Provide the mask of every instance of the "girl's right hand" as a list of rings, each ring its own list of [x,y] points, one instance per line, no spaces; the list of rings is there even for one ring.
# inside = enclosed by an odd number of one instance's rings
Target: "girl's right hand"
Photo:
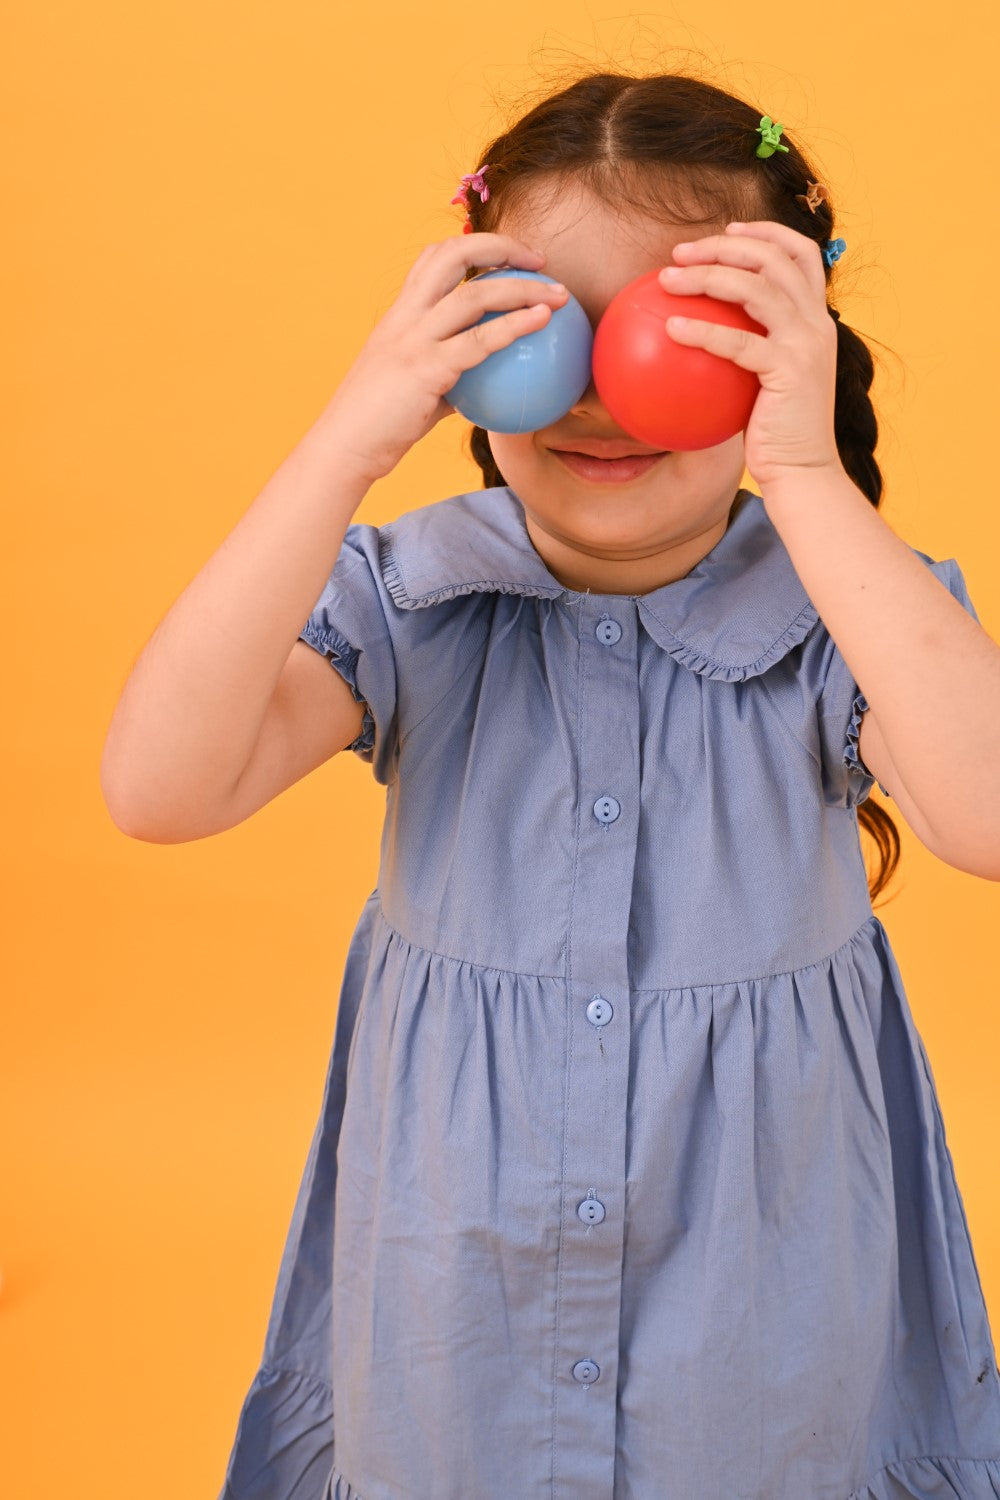
[[[441,419],[456,410],[444,397],[464,372],[491,354],[547,323],[551,309],[563,305],[569,293],[550,284],[529,278],[544,265],[545,258],[514,238],[494,233],[464,233],[425,247],[408,273],[398,297],[373,330],[327,408],[348,437],[351,459],[371,482],[390,473],[405,453]],[[462,279],[469,267],[524,267],[526,276]],[[506,313],[482,323],[477,322],[487,310]]]

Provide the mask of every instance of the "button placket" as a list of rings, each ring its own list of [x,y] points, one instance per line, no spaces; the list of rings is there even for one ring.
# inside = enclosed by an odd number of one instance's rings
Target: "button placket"
[[[623,599],[620,620],[591,596],[582,597],[578,625],[581,656],[578,767],[581,813],[570,931],[571,1024],[575,1032],[568,1056],[564,1201],[577,1220],[577,1232],[563,1238],[557,1305],[557,1347],[570,1355],[563,1369],[588,1400],[563,1399],[554,1405],[554,1500],[612,1500],[616,1443],[616,1394],[620,1330],[630,1035],[628,939],[638,828],[639,780],[639,711],[636,603]]]

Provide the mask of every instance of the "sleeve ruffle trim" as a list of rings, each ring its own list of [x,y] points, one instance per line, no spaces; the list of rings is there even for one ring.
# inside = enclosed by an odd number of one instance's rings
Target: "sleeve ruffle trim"
[[[347,683],[351,690],[355,701],[365,705],[361,734],[346,748],[371,761],[373,755],[375,738],[375,721],[367,701],[357,685],[357,665],[361,650],[350,645],[345,639],[328,628],[321,629],[308,621],[299,637],[312,647],[330,658],[330,664]]]
[[[854,700],[843,756],[843,762],[849,770],[857,772],[875,781],[876,779],[860,757],[858,747],[860,725],[862,716],[870,708],[864,693],[859,691]],[[881,782],[876,783],[885,796],[892,796]]]

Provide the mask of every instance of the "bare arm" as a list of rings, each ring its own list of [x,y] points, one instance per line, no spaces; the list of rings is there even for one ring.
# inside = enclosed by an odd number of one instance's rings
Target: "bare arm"
[[[349,523],[372,482],[351,460],[351,436],[340,423],[335,398],[288,456],[228,536],[164,616],[131,671],[110,722],[101,762],[101,787],[112,819],[126,834],[155,841],[176,842],[230,825],[223,816],[258,742],[268,709],[298,636],[340,552]],[[328,694],[327,721],[337,705],[346,708],[347,685],[339,682]],[[317,656],[317,663],[335,680],[334,670]]]
[[[545,322],[567,295],[565,288],[529,276],[461,279],[471,265],[538,268],[545,258],[509,236],[485,233],[454,237],[424,248],[406,278],[400,295],[377,325],[327,407],[157,627],[126,681],[107,733],[101,764],[101,784],[108,810],[121,831],[151,842],[181,842],[232,826],[336,749],[358,717],[347,686],[319,656],[315,663],[292,649],[341,551],[352,516],[374,480],[389,473],[413,444],[454,409],[445,398],[465,370]]]

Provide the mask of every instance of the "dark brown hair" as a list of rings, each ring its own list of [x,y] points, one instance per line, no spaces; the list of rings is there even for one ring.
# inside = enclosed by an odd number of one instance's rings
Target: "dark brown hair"
[[[818,182],[817,172],[791,139],[779,138],[789,148],[762,159],[755,153],[763,138],[757,128],[765,112],[706,81],[675,72],[636,76],[613,72],[589,73],[540,101],[479,153],[490,195],[484,203],[471,187],[468,193],[468,215],[473,231],[494,232],[520,205],[527,192],[556,192],[569,177],[610,206],[620,208],[624,200],[637,211],[673,224],[706,225],[733,220],[769,220],[785,223],[823,247],[833,236],[834,212],[830,195],[811,209],[805,201],[807,181]],[[879,429],[869,394],[875,363],[866,342],[837,316],[838,343],[834,422],[836,443],[844,470],[878,510],[884,483],[874,455]],[[878,865],[868,884],[871,900],[887,886],[901,858],[898,829],[888,812],[869,798],[857,808],[860,821],[877,846]],[[470,449],[488,487],[505,485],[483,428],[472,427]],[[833,267],[826,265],[828,285]]]

